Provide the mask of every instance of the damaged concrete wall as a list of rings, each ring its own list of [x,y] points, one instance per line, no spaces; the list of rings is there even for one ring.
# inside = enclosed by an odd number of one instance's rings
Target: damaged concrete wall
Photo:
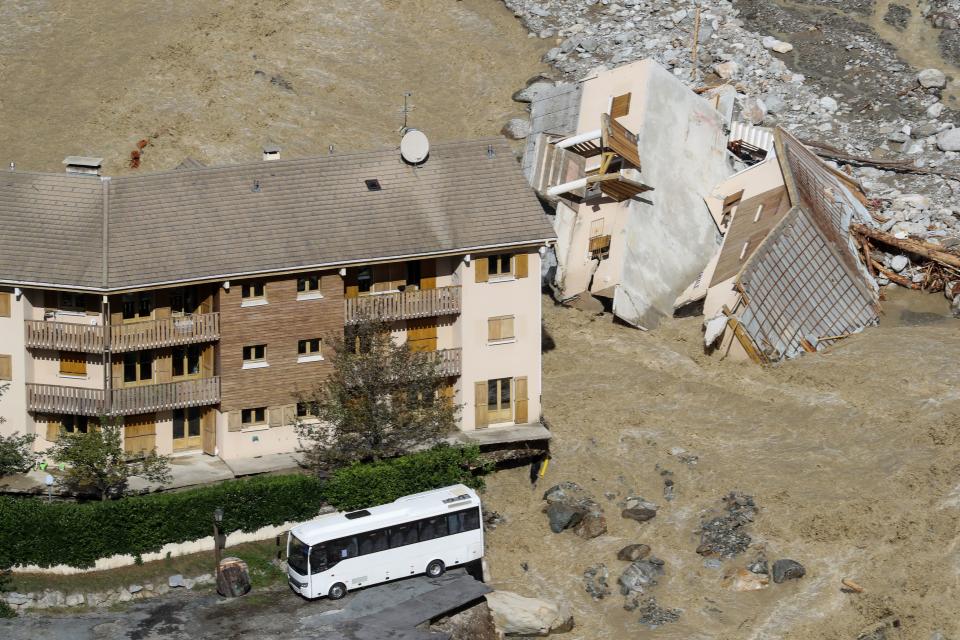
[[[632,98],[643,103],[644,120],[638,131],[638,145],[644,181],[656,190],[645,195],[648,202],[633,200],[630,204],[625,229],[625,254],[621,283],[614,296],[614,313],[627,323],[647,328],[656,326],[661,318],[672,314],[674,300],[701,272],[716,250],[719,241],[718,232],[704,202],[715,186],[733,173],[726,159],[726,137],[722,117],[709,103],[690,91],[683,83],[653,61],[639,62],[646,78],[641,95]]]

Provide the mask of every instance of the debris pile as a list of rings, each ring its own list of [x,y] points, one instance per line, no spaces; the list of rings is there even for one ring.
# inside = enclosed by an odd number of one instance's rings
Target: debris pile
[[[753,522],[757,509],[752,497],[738,492],[732,492],[723,498],[726,513],[706,520],[701,524],[700,533],[701,540],[696,552],[704,557],[717,556],[723,558],[731,558],[746,551],[751,542],[751,537],[745,530],[745,526]]]

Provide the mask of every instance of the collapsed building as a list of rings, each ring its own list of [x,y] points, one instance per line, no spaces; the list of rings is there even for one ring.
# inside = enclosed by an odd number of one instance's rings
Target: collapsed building
[[[699,96],[654,61],[647,60],[592,74],[581,82],[541,88],[531,101],[532,129],[524,158],[525,175],[540,197],[555,208],[554,226],[557,231],[555,289],[562,300],[585,294],[607,299],[615,316],[636,327],[649,328],[680,310],[704,313],[706,346],[731,357],[766,362],[818,350],[879,321],[879,290],[849,233],[850,224],[870,222],[864,191],[854,178],[824,162],[787,131],[765,129],[733,121],[735,90],[726,85]]]

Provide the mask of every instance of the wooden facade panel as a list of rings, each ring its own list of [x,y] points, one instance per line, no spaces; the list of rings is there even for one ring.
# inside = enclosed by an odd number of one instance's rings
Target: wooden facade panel
[[[722,250],[710,286],[714,286],[736,275],[746,263],[774,227],[790,209],[788,194],[785,188],[779,187],[740,202],[726,233]]]
[[[0,317],[11,317],[11,294],[8,292],[0,292]]]
[[[297,275],[264,280],[267,305],[241,307],[241,282],[232,283],[229,291],[221,290],[218,295],[221,329],[219,360],[221,381],[221,412],[239,412],[242,408],[283,406],[293,403],[296,390],[307,391],[324,379],[330,370],[328,346],[334,336],[342,336],[344,321],[344,280],[335,272],[323,272],[320,279],[321,299],[297,300]],[[242,352],[244,346],[267,343],[267,368],[243,369]],[[298,340],[322,338],[324,361],[298,362]]]

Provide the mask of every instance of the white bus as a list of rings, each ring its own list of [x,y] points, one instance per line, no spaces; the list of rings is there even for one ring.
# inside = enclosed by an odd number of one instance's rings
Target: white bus
[[[389,504],[352,512],[328,514],[292,529],[287,541],[288,581],[294,591],[311,600],[326,595],[331,599],[341,599],[349,590],[422,573],[432,577],[440,576],[446,568],[483,558],[484,546],[480,499],[477,493],[463,484],[403,497]]]

